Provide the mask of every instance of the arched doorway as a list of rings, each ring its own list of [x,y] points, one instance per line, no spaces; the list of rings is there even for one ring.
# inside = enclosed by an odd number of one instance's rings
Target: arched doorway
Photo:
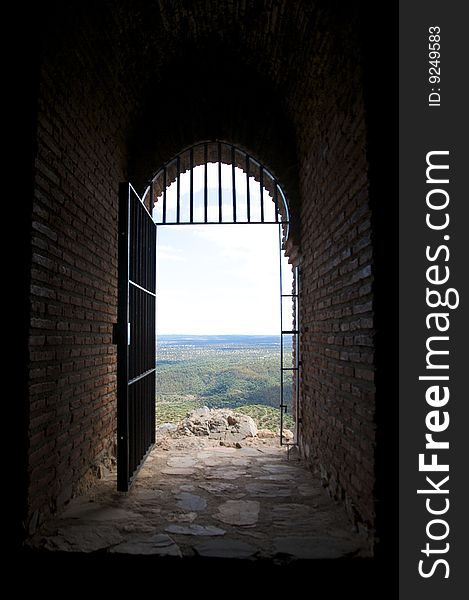
[[[279,295],[280,323],[280,398],[280,444],[297,445],[301,420],[299,397],[300,377],[299,334],[299,266],[295,265],[291,289],[283,289],[282,252],[288,239],[290,227],[290,213],[286,198],[278,181],[266,167],[243,150],[224,141],[197,143],[174,157],[160,168],[140,198],[129,183],[121,187],[119,226],[119,302],[117,342],[118,346],[118,490],[128,490],[155,441],[156,329],[155,323],[156,301],[156,244],[158,227],[184,225],[228,225],[266,224],[278,226],[280,291]],[[287,410],[291,413],[295,423],[293,440],[285,440],[283,424]],[[287,380],[292,384],[287,394]]]

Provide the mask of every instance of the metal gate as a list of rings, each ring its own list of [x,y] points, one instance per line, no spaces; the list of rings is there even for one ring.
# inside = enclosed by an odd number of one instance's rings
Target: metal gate
[[[120,185],[119,197],[118,294],[117,355],[117,485],[118,491],[128,491],[138,471],[155,442],[155,398],[156,350],[156,227],[150,214],[142,201],[129,183]]]
[[[280,349],[280,441],[281,445],[293,446],[299,443],[301,419],[300,392],[300,371],[301,367],[300,352],[300,324],[299,320],[300,312],[300,269],[299,264],[293,268],[293,281],[291,289],[287,290],[283,289],[282,261],[280,256],[280,324],[281,328]],[[287,438],[285,434],[286,426],[285,417],[288,413],[294,422],[293,439]],[[281,230],[279,231],[281,256],[282,247]]]

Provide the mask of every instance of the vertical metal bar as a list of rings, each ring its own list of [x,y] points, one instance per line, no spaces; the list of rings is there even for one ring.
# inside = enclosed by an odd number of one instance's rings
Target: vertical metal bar
[[[221,144],[222,143],[218,142],[218,196],[218,201],[219,223],[223,222],[222,221],[222,179],[221,156]]]
[[[233,212],[233,222],[235,223],[237,222],[236,205],[236,196],[235,173],[235,150],[234,146],[231,146],[231,150],[232,170],[232,190]]]
[[[142,287],[146,287],[146,269],[147,261],[146,242],[147,238],[146,233],[146,213],[142,203],[138,202],[138,210],[141,216],[140,237],[139,250],[141,254],[141,282]]]
[[[281,226],[279,223],[279,265],[280,287],[280,445],[283,445],[283,427],[284,395],[284,382],[283,359],[283,313],[282,306],[283,296],[282,273],[282,237]]]
[[[193,166],[194,168],[193,159],[193,149],[191,146],[190,153],[190,223],[193,223],[193,199],[194,201],[193,194]]]
[[[136,320],[138,324],[138,336],[137,340],[138,356],[138,370],[136,374],[137,376],[141,374],[144,370],[144,334],[143,321],[145,317],[144,310],[144,293],[138,289],[137,294],[138,303],[137,305]]]
[[[155,367],[154,384],[153,388],[154,390],[155,404],[152,411],[151,434],[151,442],[156,443],[156,413],[158,405],[157,406],[158,376],[158,347],[157,326],[158,322],[157,307],[157,285],[158,281],[157,274],[157,262],[156,258],[158,239],[158,229],[155,225],[154,234],[154,286],[152,291],[155,293],[153,316],[154,322],[153,326],[154,336],[154,363]]]
[[[274,180],[274,195],[275,215],[275,221],[276,223],[279,222],[279,218],[278,201],[278,185],[276,180]]]
[[[247,218],[248,224],[251,220],[250,215],[250,196],[249,175],[249,161],[250,163],[249,155],[246,154],[246,183],[247,189],[246,189],[247,211]]]
[[[177,212],[176,219],[177,223],[180,223],[180,157],[178,154],[177,159],[177,208]]]
[[[128,432],[129,418],[128,411],[129,407],[128,388],[128,326],[129,294],[129,268],[130,248],[129,244],[130,196],[130,185],[126,182],[119,187],[119,220],[118,225],[119,229],[118,248],[118,306],[117,355],[118,366],[117,371],[117,451],[118,457],[117,490],[122,491],[128,491],[129,467],[128,463],[129,455],[129,441]]]
[[[260,198],[261,218],[261,222],[264,223],[264,200],[263,187],[264,189],[263,182],[263,168],[264,167],[260,166]]]
[[[296,358],[295,365],[297,369],[296,372],[296,390],[295,399],[296,403],[295,420],[295,431],[296,443],[299,444],[299,430],[301,422],[300,407],[300,369],[301,365],[300,354],[300,293],[300,266],[295,266],[295,283],[296,305],[296,309],[295,330],[297,331],[296,338]]]
[[[155,204],[154,200],[154,196],[153,181],[150,184],[150,190],[149,194],[150,200],[150,208],[149,212],[153,219],[154,208]]]
[[[166,213],[167,193],[166,187],[167,183],[166,170],[166,165],[163,170],[163,213],[162,220],[164,225],[166,222]]]
[[[206,142],[204,145],[204,222],[207,223],[208,219],[208,145]]]

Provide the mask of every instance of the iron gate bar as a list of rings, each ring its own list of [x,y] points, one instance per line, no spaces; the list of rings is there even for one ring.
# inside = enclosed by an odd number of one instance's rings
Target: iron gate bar
[[[187,222],[182,221],[181,190],[180,186],[181,170],[181,165],[185,164],[182,155],[188,152],[191,157],[189,167],[192,184],[192,195],[193,199],[192,206],[194,206],[193,172],[195,161],[195,150],[203,148],[204,164],[204,220],[197,223],[253,223],[257,224],[264,223],[282,223],[285,227],[285,238],[288,239],[289,223],[289,214],[288,205],[282,190],[276,178],[258,161],[233,145],[217,140],[201,142],[184,150],[161,167],[151,181],[150,187],[162,176],[162,185],[158,185],[157,189],[161,191],[163,198],[163,217],[160,222],[155,219],[156,224],[172,225],[177,224],[195,224],[194,212]],[[218,170],[223,162],[223,147],[231,150],[231,158],[233,193],[233,220],[224,222],[223,207],[222,199],[221,219],[208,221],[208,180],[209,144],[221,146],[221,161],[219,155]],[[271,189],[275,207],[275,219],[267,220],[265,214],[265,196],[261,193],[260,220],[252,221],[251,208],[251,191],[249,183],[252,163],[259,168],[260,174],[259,176],[264,186],[266,172],[272,184]],[[168,170],[174,162],[180,166],[175,169],[179,190],[179,222],[177,218],[177,209],[174,222],[168,222],[167,207],[167,196]],[[247,220],[238,221],[238,214],[237,205],[238,195],[236,189],[236,172],[237,164],[236,153],[242,156],[239,160],[240,164],[243,157],[246,168],[246,186]],[[283,203],[283,211],[279,211],[279,194]],[[219,176],[218,192],[219,198],[223,188],[219,185],[221,180]],[[148,187],[143,198],[147,198]]]
[[[135,287],[146,293],[155,297],[156,297],[156,294],[146,289],[129,279],[129,284],[130,284]]]
[[[263,190],[264,186],[263,181],[263,168],[260,164],[260,183],[259,181],[260,189],[260,197],[261,217],[261,222],[264,223],[264,197]]]
[[[282,228],[280,223],[278,227],[279,237],[279,265],[280,287],[280,328],[281,332],[280,339],[280,407],[280,445],[283,445],[283,427],[284,419],[283,417],[285,409],[284,398],[284,382],[283,359],[284,352],[283,351],[283,337],[282,333],[283,327],[283,308],[282,304],[283,288],[282,265]]]
[[[221,152],[221,144],[222,143],[218,142],[218,199],[219,219],[219,223],[223,222],[222,221],[222,175]]]
[[[130,380],[129,380],[128,384],[129,386],[137,382],[145,377],[150,374],[156,371],[156,368],[151,368],[153,369],[149,369],[146,371]]]
[[[164,223],[160,222],[154,223],[157,225],[163,225],[166,227],[181,225],[235,225],[247,225],[247,222],[239,221],[234,222],[230,221],[218,222],[220,221],[212,221],[202,222],[195,221],[191,222],[179,222],[181,223],[173,222],[168,222]],[[274,221],[255,221],[251,220],[248,224],[260,225],[264,224],[269,225],[276,225],[278,224],[288,226],[290,222],[286,221],[282,221],[277,223]]]
[[[180,157],[178,154],[176,163],[177,167],[177,220],[176,218],[178,225],[180,222]]]
[[[250,194],[249,175],[249,171],[250,159],[248,154],[246,154],[246,184],[247,188],[246,190],[247,212],[247,220],[249,224],[251,222],[250,215]]]
[[[193,203],[194,199],[193,194],[193,171],[194,167],[193,156],[193,148],[191,148],[190,151],[190,223],[193,223]]]
[[[237,222],[236,207],[236,196],[235,173],[235,150],[234,146],[231,146],[232,171],[232,190],[233,212],[233,220],[235,224]]]
[[[208,224],[208,145],[206,142],[204,145],[204,222]]]
[[[164,185],[163,192],[163,222],[166,222],[166,210],[167,194],[167,190],[166,181],[167,183],[166,174],[166,167],[165,165],[163,172],[163,187]]]

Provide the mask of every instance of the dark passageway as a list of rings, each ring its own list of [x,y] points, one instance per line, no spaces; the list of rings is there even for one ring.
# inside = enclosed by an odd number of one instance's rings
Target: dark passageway
[[[116,397],[118,374],[113,326],[118,320],[118,218],[119,184],[130,181],[141,196],[159,168],[184,149],[205,141],[235,146],[269,169],[285,193],[291,212],[289,237],[285,249],[292,266],[301,265],[299,359],[301,363],[301,434],[297,445],[302,464],[320,480],[324,495],[337,504],[350,525],[372,549],[373,558],[338,560],[335,568],[363,573],[395,563],[395,413],[388,408],[394,404],[396,382],[393,366],[395,342],[395,273],[389,251],[394,241],[394,189],[388,173],[395,129],[392,116],[383,118],[383,93],[387,80],[386,69],[372,60],[379,54],[386,65],[394,44],[381,42],[393,28],[393,16],[382,20],[381,9],[360,0],[349,2],[266,0],[177,1],[105,0],[98,2],[68,1],[42,4],[23,27],[34,83],[24,120],[32,124],[33,135],[24,160],[35,168],[17,217],[18,230],[31,233],[27,251],[17,257],[23,288],[29,288],[29,302],[21,304],[17,343],[21,348],[22,379],[13,420],[17,468],[12,505],[17,549],[70,507],[70,501],[97,484],[94,474],[115,451],[117,426]],[[94,559],[78,555],[62,558],[65,567]],[[315,566],[317,576],[333,576],[333,567]],[[123,558],[98,556],[96,560],[115,563]]]

